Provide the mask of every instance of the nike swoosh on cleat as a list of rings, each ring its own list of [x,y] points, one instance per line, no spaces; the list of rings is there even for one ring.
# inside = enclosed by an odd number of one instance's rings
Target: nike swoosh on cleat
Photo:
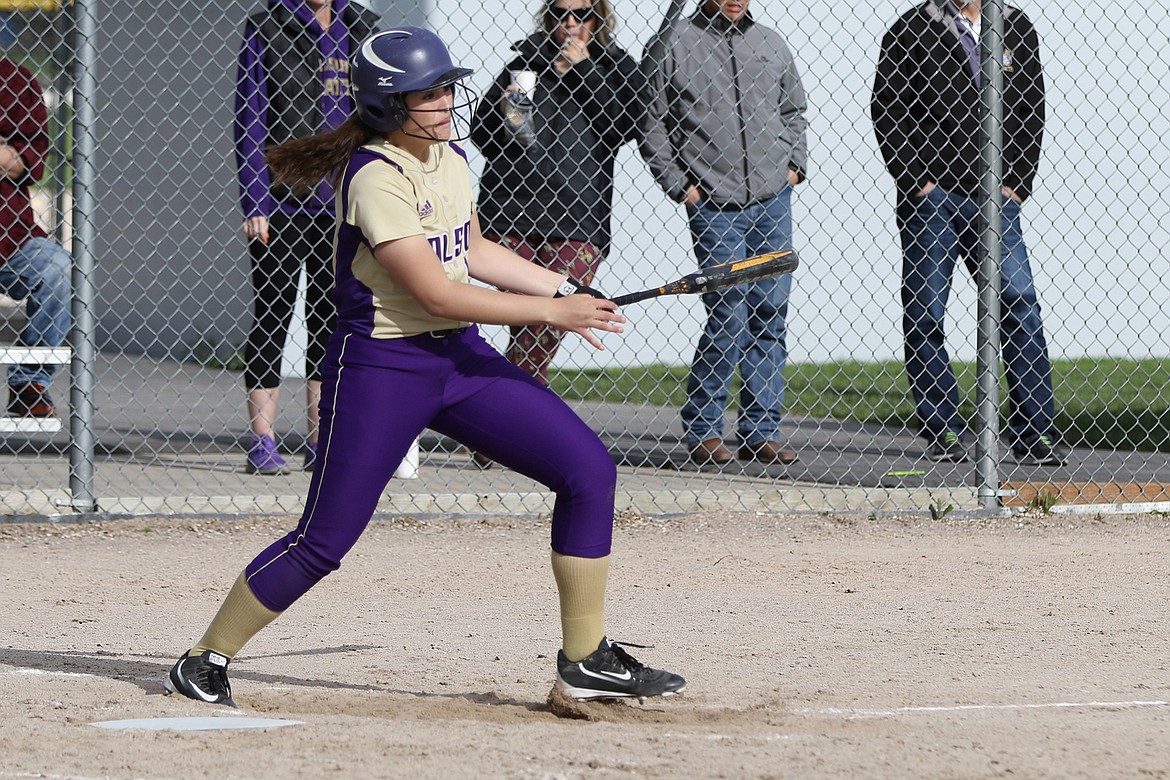
[[[172,677],[168,676],[165,681],[164,687],[173,692],[178,692],[182,691],[185,695],[189,691],[193,691],[195,695],[204,701],[210,703],[217,703],[220,697],[216,694],[207,694],[196,684],[192,681],[180,678],[180,682],[176,683]]]
[[[599,679],[607,680],[628,681],[632,679],[631,673],[627,670],[620,674],[616,673],[603,671],[595,672],[588,669],[582,664],[578,662],[578,668],[584,674]]]
[[[203,701],[210,703],[215,703],[219,700],[219,696],[216,694],[207,694],[196,685],[191,685],[190,687]]]

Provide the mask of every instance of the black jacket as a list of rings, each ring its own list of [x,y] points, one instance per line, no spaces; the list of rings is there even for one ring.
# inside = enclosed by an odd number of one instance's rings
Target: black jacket
[[[616,45],[604,51],[591,44],[591,56],[562,75],[552,66],[558,49],[542,33],[513,45],[518,54],[484,95],[476,111],[470,137],[486,158],[477,207],[484,233],[510,234],[541,239],[568,239],[594,243],[605,253],[609,246],[615,157],[621,145],[634,138],[645,110],[644,80],[635,61]],[[527,148],[515,141],[504,123],[500,105],[504,89],[510,82],[509,70],[534,70],[538,75],[535,104],[536,143]]]
[[[322,85],[318,74],[320,55],[315,41],[304,24],[283,4],[271,3],[268,8],[251,16],[248,23],[258,31],[264,46],[264,63],[268,74],[269,128],[269,142],[274,145],[293,139],[321,132],[323,123],[321,107]],[[351,56],[357,49],[357,45],[374,31],[378,22],[378,15],[352,2],[344,6],[341,16],[349,33]]]
[[[317,41],[307,24],[295,14],[301,0],[269,0],[264,10],[249,16],[245,25],[237,72],[236,113],[233,130],[242,210],[245,216],[270,215],[278,203],[291,204],[307,213],[332,214],[332,190],[325,183],[310,192],[295,194],[284,185],[270,185],[270,176],[263,156],[267,148],[290,140],[322,132],[325,120],[322,109],[324,85],[319,74],[322,63]],[[341,5],[341,19],[349,35],[349,49],[352,55],[360,42],[374,30],[379,17],[352,2]]]
[[[902,15],[884,37],[872,95],[871,112],[876,134],[887,169],[895,179],[900,198],[918,192],[928,180],[948,190],[975,196],[980,186],[978,167],[982,139],[979,92],[946,0],[930,0]],[[1037,33],[1028,17],[1016,8],[1005,8],[1004,51],[1000,54],[1004,72],[1004,183],[1025,200],[1030,194],[1039,159],[1045,115],[1044,92]]]

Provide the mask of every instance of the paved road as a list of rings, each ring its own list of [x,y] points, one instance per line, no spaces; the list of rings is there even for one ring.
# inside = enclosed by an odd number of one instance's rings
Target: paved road
[[[979,510],[974,465],[935,464],[924,459],[922,442],[905,430],[813,419],[790,419],[790,441],[801,453],[801,461],[787,468],[739,464],[720,470],[699,470],[690,465],[678,436],[677,411],[651,406],[581,402],[573,405],[605,440],[620,467],[618,507],[652,515],[716,508],[773,511],[926,511],[932,506]],[[94,487],[99,511],[108,513],[299,512],[308,481],[307,473],[268,478],[244,474],[240,441],[244,433],[240,375],[187,364],[103,353],[96,366],[96,457]],[[536,514],[548,511],[550,499],[542,487],[503,468],[479,469],[455,443],[429,433],[423,437],[418,479],[392,480],[379,511],[404,513],[489,512]],[[71,514],[69,435],[65,431],[51,437],[10,435],[0,440],[0,516]],[[1073,498],[1069,486],[1085,483],[1170,483],[1170,463],[1165,455],[1077,449],[1068,468],[1021,467],[1004,462],[1000,474],[1003,483],[1051,484]],[[303,383],[292,379],[285,388],[284,414],[293,421],[295,402],[303,397]],[[303,437],[290,429],[281,437],[284,447],[296,451]],[[1146,500],[1170,501],[1170,496],[1146,495]],[[54,383],[59,402],[66,382]]]

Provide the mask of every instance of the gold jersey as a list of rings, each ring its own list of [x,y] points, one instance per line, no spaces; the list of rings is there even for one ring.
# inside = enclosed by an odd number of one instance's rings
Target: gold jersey
[[[373,249],[382,243],[415,235],[425,236],[448,278],[457,282],[468,283],[468,256],[473,205],[469,169],[464,151],[453,143],[434,144],[428,148],[428,159],[421,160],[380,138],[357,150],[347,165],[336,194],[338,220],[334,262],[335,279],[334,298],[338,311],[338,329],[379,338],[396,338],[467,326],[468,322],[432,317],[374,258]]]

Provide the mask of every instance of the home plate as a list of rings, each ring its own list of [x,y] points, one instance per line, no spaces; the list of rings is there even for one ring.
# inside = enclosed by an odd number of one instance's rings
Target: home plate
[[[95,727],[109,729],[128,729],[194,731],[254,729],[276,728],[300,724],[301,721],[245,717],[165,717],[160,718],[131,719],[96,722],[89,724]]]

